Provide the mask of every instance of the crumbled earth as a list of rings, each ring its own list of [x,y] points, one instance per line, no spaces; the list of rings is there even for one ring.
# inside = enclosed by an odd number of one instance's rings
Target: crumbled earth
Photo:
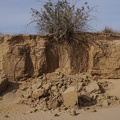
[[[70,115],[74,116],[78,115],[80,109],[81,110],[95,112],[100,108],[115,106],[120,104],[120,99],[119,95],[114,92],[119,93],[120,87],[119,81],[115,80],[113,80],[114,82],[96,77],[92,77],[91,75],[87,74],[66,75],[61,72],[52,72],[54,73],[44,74],[36,78],[30,78],[26,80],[22,81],[18,81],[18,83],[9,80],[9,84],[6,90],[1,94],[0,99],[0,115],[2,115],[6,117],[9,116],[13,115],[13,113],[18,114],[25,114],[44,111],[50,111],[55,112],[55,117],[60,112],[68,112],[71,114]],[[112,89],[115,88],[117,89]]]
[[[86,74],[70,75],[66,75],[60,72],[55,72],[53,73],[45,74],[39,77],[35,78],[30,78],[25,81],[18,82],[19,88],[18,90],[17,88],[16,95],[17,93],[19,97],[18,104],[23,104],[28,105],[33,108],[34,108],[32,112],[38,111],[41,110],[46,111],[51,110],[68,111],[72,109],[78,110],[79,109],[89,110],[96,111],[96,109],[103,107],[106,107],[119,104],[119,98],[116,97],[118,96],[110,95],[109,95],[107,91],[111,88],[112,84],[111,82],[99,79],[96,79],[96,78]]]

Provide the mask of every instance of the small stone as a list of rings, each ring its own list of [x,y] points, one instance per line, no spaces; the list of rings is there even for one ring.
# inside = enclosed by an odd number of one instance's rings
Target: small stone
[[[54,115],[54,117],[58,117],[59,116],[56,112]]]
[[[66,86],[62,86],[61,88],[61,92],[64,92],[66,90]]]
[[[40,88],[42,86],[42,82],[38,82],[32,85],[32,89],[33,91]]]
[[[115,95],[114,98],[115,100],[119,100]]]
[[[43,75],[42,80],[47,80],[46,76],[44,76]]]
[[[45,101],[49,101],[49,97],[46,97],[42,99]]]
[[[43,111],[47,111],[48,109],[49,108],[45,107],[44,106]]]
[[[45,91],[44,89],[37,89],[32,93],[32,97],[33,99],[37,99],[41,97],[42,97]]]
[[[34,113],[38,111],[38,109],[36,109],[35,107],[33,108],[29,111],[26,113]]]
[[[93,109],[92,112],[97,112],[97,110],[95,109]]]
[[[63,101],[65,106],[68,107],[73,107],[77,104],[75,103],[78,103],[78,99],[77,92],[75,88],[76,87],[69,87],[68,89],[64,91],[62,95],[63,97]]]
[[[61,88],[63,84],[64,83],[59,83],[58,86],[58,88]]]
[[[76,116],[77,115],[76,111],[73,107],[71,110],[71,114],[69,115]]]
[[[57,97],[59,96],[59,93],[56,91],[55,92],[54,90],[53,95]]]
[[[59,101],[55,99],[56,100],[51,100],[49,104],[49,106],[51,109],[55,109],[60,106],[60,105]]]
[[[83,83],[79,83],[77,87],[77,91],[80,92],[81,91],[83,87]]]
[[[96,81],[95,81],[91,83],[87,86],[86,85],[86,90],[89,94],[90,93],[94,91],[99,91],[99,87]]]
[[[99,97],[99,95],[94,93],[93,93],[89,96],[94,100],[98,99],[96,98]]]
[[[63,107],[62,105],[61,110],[65,110],[65,112],[68,108],[64,106]]]
[[[6,115],[3,117],[10,118],[8,117],[10,116]]]
[[[55,71],[54,74],[59,75],[60,75],[60,72],[59,71]]]
[[[64,74],[62,72],[60,75],[60,78],[63,78],[64,76]]]
[[[32,92],[31,89],[26,89],[28,90],[24,92],[23,97],[27,99],[31,97]]]
[[[33,111],[29,111],[26,113],[33,113]]]
[[[57,90],[57,86],[52,86],[51,89],[53,91]]]
[[[23,91],[25,91],[29,88],[28,87],[24,85],[19,88]]]
[[[91,98],[89,96],[85,95],[81,95],[80,98],[81,101],[82,99],[82,102],[91,102]]]
[[[94,75],[93,80],[98,81],[96,80],[102,79],[100,76],[95,76]]]
[[[109,104],[107,100],[103,100],[102,105],[102,106],[107,107]]]
[[[44,102],[40,103],[38,106],[37,104],[38,109],[43,110],[44,108],[45,106],[46,108],[46,104],[47,103]]]
[[[44,84],[42,87],[46,90],[50,89],[51,85],[50,83],[46,83],[48,84]]]

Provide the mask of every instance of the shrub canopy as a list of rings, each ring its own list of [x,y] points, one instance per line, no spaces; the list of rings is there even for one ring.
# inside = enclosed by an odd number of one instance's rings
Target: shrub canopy
[[[56,40],[66,40],[70,39],[73,34],[73,33],[78,32],[84,32],[88,30],[89,29],[89,25],[88,22],[91,21],[91,17],[92,18],[90,14],[92,10],[93,9],[88,6],[87,2],[82,6],[80,7],[82,8],[76,8],[77,4],[72,4],[70,3],[66,0],[59,0],[56,2],[53,0],[48,0],[44,5],[42,10],[40,11],[37,10],[32,8],[32,13],[33,21],[31,22],[35,22],[37,29],[39,33],[46,33],[53,34],[55,36]]]

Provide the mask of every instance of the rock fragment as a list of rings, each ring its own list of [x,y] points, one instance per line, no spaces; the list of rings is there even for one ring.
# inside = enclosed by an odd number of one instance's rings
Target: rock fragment
[[[50,109],[55,109],[59,107],[60,105],[59,101],[56,99],[52,100],[51,100],[49,104]]]
[[[107,107],[109,104],[107,100],[103,100],[102,105],[102,106]]]
[[[42,87],[46,90],[50,89],[51,85],[50,83],[46,83],[48,84],[44,84]]]
[[[38,89],[42,86],[42,82],[38,82],[34,84],[33,83],[32,88],[33,90]]]
[[[75,87],[69,87],[68,89],[64,91],[62,95],[63,97],[63,101],[65,106],[68,107],[73,107],[78,103],[78,99],[77,92],[75,89]]]
[[[73,107],[71,110],[71,114],[69,115],[76,116],[77,115],[76,111]]]
[[[43,96],[45,91],[44,89],[36,89],[32,94],[32,98],[35,99],[37,99]]]
[[[87,86],[86,87],[86,91],[89,93],[94,92],[92,91],[96,92],[94,91],[99,91],[99,87],[96,81],[95,81],[91,83]]]

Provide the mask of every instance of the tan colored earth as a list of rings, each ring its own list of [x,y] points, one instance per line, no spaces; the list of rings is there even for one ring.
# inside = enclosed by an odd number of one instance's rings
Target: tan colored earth
[[[50,119],[54,120],[59,119],[57,120],[72,119],[78,120],[80,116],[83,119],[88,120],[88,119],[92,120],[92,118],[100,120],[101,119],[103,119],[102,116],[104,116],[104,119],[105,120],[107,120],[109,117],[109,120],[114,120],[114,118],[118,119],[119,112],[120,108],[119,102],[112,101],[110,106],[104,106],[106,105],[98,106],[94,106],[78,109],[76,111],[77,115],[74,116],[72,112],[72,109],[65,110],[59,111],[59,109],[43,111],[39,110],[35,110],[34,107],[30,107],[29,105],[21,104],[19,103],[20,99],[19,97],[20,93],[20,90],[14,91],[16,90],[11,88],[14,86],[9,86],[8,90],[4,92],[3,93],[3,97],[1,97],[0,104],[0,120],[34,120],[46,120]],[[108,81],[110,82],[109,87],[110,88],[106,91],[108,96],[112,96],[113,95],[119,98],[120,96],[120,83],[120,79],[112,79],[110,80],[105,80],[103,81]],[[113,115],[117,114],[116,118],[115,116],[110,117],[109,113],[113,114]]]
[[[12,36],[8,35],[4,36],[0,36],[0,102],[0,120],[48,120],[46,119],[52,120],[56,119],[61,120],[67,119],[72,120],[72,119],[93,120],[102,120],[100,119],[108,120],[119,120],[120,116],[120,79],[120,36],[111,34],[103,34],[101,33],[97,34],[87,33],[85,36],[89,39],[95,39],[94,43],[85,42],[84,44],[77,41],[75,43],[69,44],[65,42],[62,44],[57,44],[51,36],[29,35],[16,35]],[[77,37],[80,39],[87,39],[79,34]]]

